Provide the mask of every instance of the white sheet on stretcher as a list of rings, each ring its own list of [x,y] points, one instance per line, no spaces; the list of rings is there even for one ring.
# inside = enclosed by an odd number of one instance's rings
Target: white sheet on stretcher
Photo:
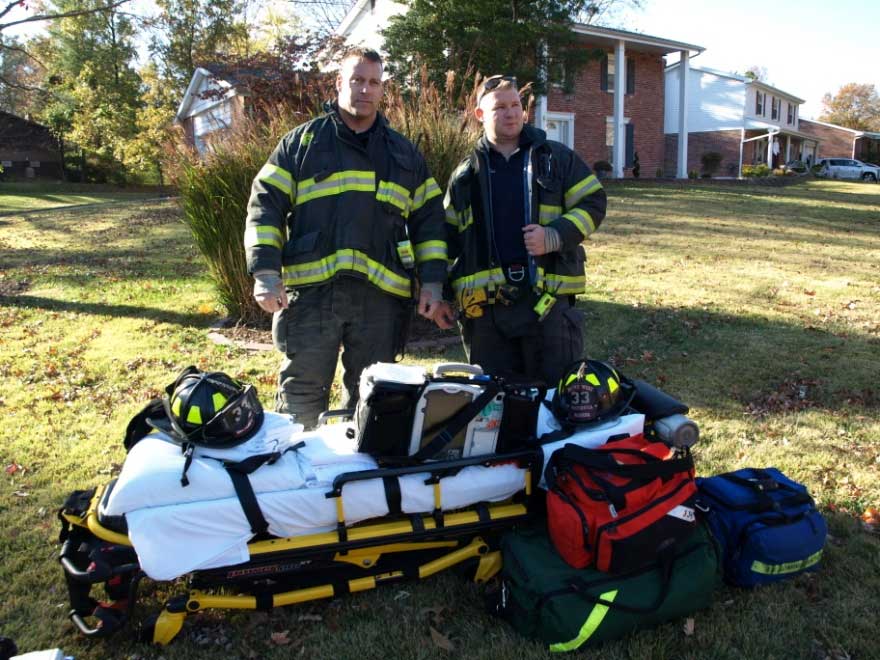
[[[263,428],[254,438],[236,448],[221,451],[197,448],[188,474],[190,485],[184,488],[180,482],[184,459],[179,446],[160,434],[153,434],[140,441],[130,452],[103,512],[110,515],[126,514],[129,535],[145,573],[155,580],[169,580],[192,571],[244,563],[249,559],[247,543],[253,535],[225,468],[210,456],[238,461],[266,450],[281,450],[302,442],[304,446],[284,454],[275,464],[263,465],[249,476],[271,534],[281,538],[333,531],[337,520],[335,500],[324,497],[337,474],[377,468],[375,461],[368,455],[355,453],[354,441],[346,437],[347,424],[322,426],[319,431],[303,432],[285,416],[267,412]],[[440,481],[443,510],[459,509],[481,501],[501,501],[522,490],[526,471],[511,464],[490,467],[470,466]],[[389,515],[382,479],[373,479],[347,484],[343,489],[343,506],[347,525]],[[404,513],[427,513],[434,509],[433,487],[423,484],[429,473],[400,476],[401,506]],[[562,447],[567,441],[591,447],[601,445],[611,434],[642,431],[643,415],[631,415],[555,443]],[[555,446],[545,448],[545,463]]]

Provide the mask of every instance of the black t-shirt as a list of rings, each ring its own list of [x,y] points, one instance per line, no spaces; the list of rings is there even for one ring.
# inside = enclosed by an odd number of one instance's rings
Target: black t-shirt
[[[508,159],[493,149],[489,148],[489,158],[493,228],[494,240],[498,258],[502,265],[519,264],[524,265],[528,264],[528,255],[525,247],[522,229],[525,225],[524,161],[529,149],[521,147]]]

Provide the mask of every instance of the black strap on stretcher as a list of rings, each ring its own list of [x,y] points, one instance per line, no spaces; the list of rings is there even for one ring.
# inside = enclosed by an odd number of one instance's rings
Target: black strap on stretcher
[[[237,497],[253,533],[258,536],[266,535],[269,525],[261,511],[257,498],[249,479],[248,475],[263,465],[276,463],[287,451],[295,451],[304,446],[305,442],[300,442],[282,451],[279,451],[252,456],[242,461],[232,462],[212,457],[205,457],[220,461],[230,477]]]

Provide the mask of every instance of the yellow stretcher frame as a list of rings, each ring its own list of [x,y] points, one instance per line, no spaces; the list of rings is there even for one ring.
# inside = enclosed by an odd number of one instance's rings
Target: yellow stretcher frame
[[[383,555],[448,548],[448,552],[425,562],[415,569],[419,580],[473,559],[477,560],[473,580],[479,583],[487,581],[502,569],[501,551],[493,549],[484,538],[485,533],[494,528],[509,527],[529,516],[528,502],[532,491],[533,460],[527,460],[524,472],[523,500],[486,504],[480,510],[468,508],[443,514],[439,481],[433,481],[435,512],[373,522],[368,521],[351,527],[345,527],[342,487],[348,481],[371,477],[372,473],[340,475],[328,496],[336,500],[338,526],[336,531],[257,541],[247,544],[251,559],[294,553],[310,556],[333,552],[332,560],[366,569],[375,566]],[[259,604],[255,595],[215,594],[191,587],[188,593],[168,600],[152,626],[151,642],[163,645],[170,643],[180,631],[187,615],[208,609],[256,609],[267,606],[265,601]],[[270,607],[278,607],[334,597],[343,593],[371,590],[380,585],[405,579],[413,575],[400,570],[392,570],[378,574],[344,580],[343,585],[329,583],[272,594]],[[98,539],[119,545],[133,546],[127,535],[105,527],[99,520],[98,510],[106,488],[100,485],[96,490],[82,516],[62,510],[61,517],[74,526],[85,528]],[[413,472],[416,468],[404,468],[397,473]],[[434,466],[420,466],[420,471],[430,471]]]

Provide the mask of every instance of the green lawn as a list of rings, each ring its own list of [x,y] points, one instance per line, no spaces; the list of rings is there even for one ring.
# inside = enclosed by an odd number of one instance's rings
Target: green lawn
[[[701,476],[746,466],[775,466],[808,485],[829,520],[830,535],[821,572],[757,591],[721,588],[711,609],[695,613],[693,633],[687,636],[680,620],[605,646],[585,657],[612,659],[746,659],[879,658],[875,609],[880,588],[880,537],[860,524],[859,515],[880,500],[880,186],[813,180],[784,188],[656,185],[611,187],[608,218],[588,245],[588,294],[581,299],[590,356],[613,360],[626,374],[653,382],[686,401],[703,434],[694,456]],[[79,660],[113,658],[195,659],[215,656],[253,658],[544,658],[550,655],[483,612],[483,589],[450,575],[262,614],[214,611],[189,618],[180,636],[166,649],[138,645],[125,636],[89,643],[76,636],[66,617],[66,589],[56,560],[58,524],[53,514],[69,491],[106,483],[125,460],[121,440],[127,421],[187,363],[223,370],[256,384],[265,405],[271,401],[278,356],[212,344],[205,331],[223,313],[172,201],[136,205],[0,217],[0,464],[11,467],[0,485],[0,634],[15,638],[22,651],[59,646]],[[160,601],[183,585],[148,585],[139,614],[157,612]],[[411,358],[425,364],[462,358],[459,348],[425,351]],[[454,650],[439,647],[445,637]]]
[[[86,184],[15,182],[1,182],[0,187],[0,215],[15,212],[34,211],[44,209],[77,205],[127,201],[156,197],[156,193],[144,192],[132,192],[111,187]]]

